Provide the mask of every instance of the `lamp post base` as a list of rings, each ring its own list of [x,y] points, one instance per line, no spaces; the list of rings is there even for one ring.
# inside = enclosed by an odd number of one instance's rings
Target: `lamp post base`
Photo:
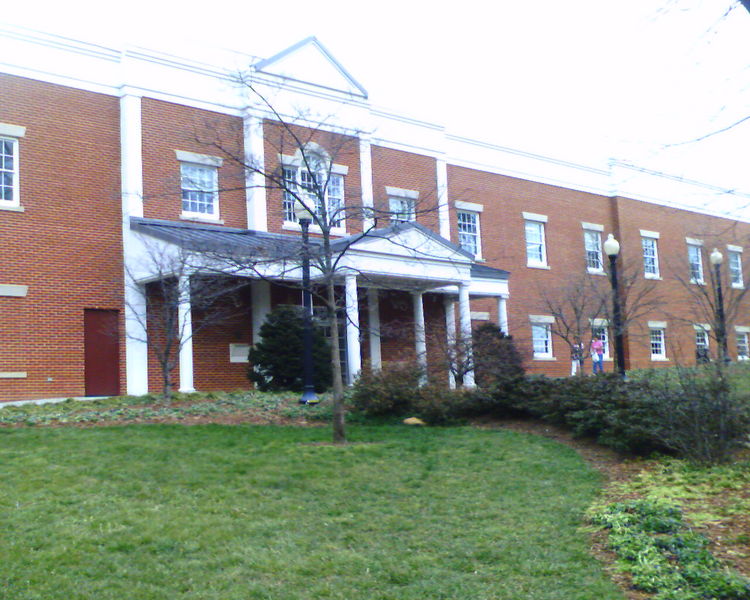
[[[299,401],[299,404],[303,405],[307,405],[318,404],[320,401],[317,396],[315,392],[313,387],[304,386],[306,387],[303,390],[302,396]]]

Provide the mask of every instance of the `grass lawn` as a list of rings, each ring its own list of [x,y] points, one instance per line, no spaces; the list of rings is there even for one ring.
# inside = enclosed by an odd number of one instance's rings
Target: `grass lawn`
[[[600,600],[624,598],[588,553],[588,536],[579,530],[583,513],[599,489],[600,479],[572,450],[546,439],[509,432],[464,428],[348,427],[351,444],[341,447],[328,445],[329,429],[255,426],[130,425],[125,427],[0,429],[0,597],[6,600],[107,599],[293,600],[298,599],[521,599]]]

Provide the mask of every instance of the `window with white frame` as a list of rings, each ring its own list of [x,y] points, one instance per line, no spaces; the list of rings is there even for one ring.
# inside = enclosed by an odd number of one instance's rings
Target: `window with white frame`
[[[532,338],[533,358],[538,359],[553,359],[552,332],[552,324],[554,321],[554,317],[543,315],[530,315]]]
[[[282,210],[285,223],[298,223],[294,210],[295,202],[298,198],[309,208],[314,211],[317,223],[313,219],[313,225],[325,225],[334,228],[343,228],[345,220],[344,176],[349,172],[346,166],[333,164],[325,151],[316,144],[311,143],[292,156],[281,155],[283,181],[282,185],[283,189]]]
[[[688,240],[687,246],[688,254],[688,259],[690,282],[700,284],[704,283],[703,259],[702,244],[696,240]]]
[[[176,150],[176,158],[180,163],[182,216],[187,218],[219,220],[219,202],[218,169],[222,163],[222,159],[218,157]]]
[[[584,242],[586,262],[586,267],[589,272],[603,272],[601,236],[601,232],[589,229],[584,229]]]
[[[728,263],[728,267],[731,285],[735,288],[744,288],[744,283],[742,269],[742,248],[738,246],[727,246]]]
[[[591,333],[593,339],[598,339],[602,341],[604,352],[602,357],[606,360],[610,359],[609,332],[606,320],[597,319],[592,321]]]
[[[696,354],[699,357],[704,357],[707,359],[709,356],[710,345],[709,344],[709,335],[710,325],[706,324],[695,324],[694,327],[695,332]]]
[[[750,327],[736,326],[736,343],[738,360],[750,360]]]
[[[0,208],[14,208],[20,206],[19,138],[25,136],[25,127],[0,123]]]
[[[479,212],[458,210],[457,216],[458,240],[460,247],[476,256],[481,256],[481,251],[479,219]]]
[[[659,265],[657,243],[660,234],[652,232],[641,231],[642,251],[643,255],[644,273],[645,277],[655,279],[659,278]]]
[[[388,208],[390,220],[394,222],[407,222],[416,220],[416,211],[419,192],[415,190],[411,190],[390,186],[386,186],[386,193],[388,197]]]
[[[530,213],[523,213],[524,221],[527,259],[527,266],[534,267],[548,268],[547,261],[545,235],[545,224],[548,218],[543,215],[537,215]]]
[[[665,325],[661,323],[649,322],[650,350],[651,360],[666,360],[666,346]]]

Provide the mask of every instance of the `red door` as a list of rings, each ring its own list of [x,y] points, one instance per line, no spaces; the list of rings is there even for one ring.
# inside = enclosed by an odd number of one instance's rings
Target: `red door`
[[[119,347],[118,310],[84,309],[84,349],[85,371],[85,396],[100,396],[119,395],[120,391],[119,380]]]

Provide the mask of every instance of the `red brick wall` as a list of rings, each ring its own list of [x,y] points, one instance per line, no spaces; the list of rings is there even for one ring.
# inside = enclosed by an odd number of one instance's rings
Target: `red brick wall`
[[[436,172],[436,162],[434,158],[379,146],[373,145],[371,149],[372,157],[373,187],[374,205],[378,210],[387,212],[389,210],[386,186],[418,191],[419,195],[416,206],[417,210],[417,222],[439,233],[439,223],[437,207],[438,203]],[[390,224],[388,218],[380,217],[383,222],[378,226],[386,226]]]
[[[22,212],[0,211],[0,238],[6,251],[0,266],[0,283],[29,285],[26,298],[0,298],[0,371],[27,371],[26,379],[0,379],[0,401],[80,395],[84,394],[83,317],[85,307],[122,310],[123,277],[120,215],[119,102],[117,98],[7,75],[0,75],[0,122],[27,127],[25,137],[20,139],[20,183]],[[124,343],[121,343],[121,385],[124,389]]]
[[[180,221],[181,211],[180,164],[175,155],[175,150],[185,151],[224,158],[218,173],[220,218],[226,226],[246,228],[247,222],[244,173],[236,158],[244,156],[242,118],[229,116],[148,98],[144,98],[142,102],[144,217]],[[220,143],[226,150],[215,147],[212,143]]]

